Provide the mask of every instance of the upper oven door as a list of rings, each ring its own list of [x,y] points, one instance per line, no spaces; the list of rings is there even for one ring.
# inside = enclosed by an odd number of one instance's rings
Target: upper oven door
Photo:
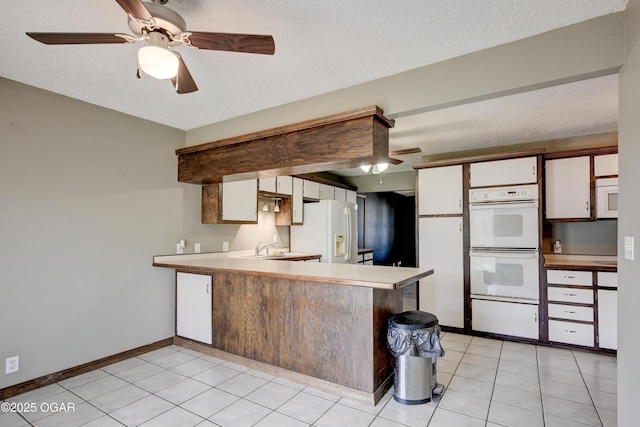
[[[537,250],[510,252],[505,252],[485,250],[470,250],[470,272],[471,298],[481,298],[486,296],[522,299],[535,304],[539,301],[539,254]]]
[[[475,248],[539,248],[539,242],[538,201],[529,201],[528,202],[506,203],[480,203],[470,205],[470,247]]]

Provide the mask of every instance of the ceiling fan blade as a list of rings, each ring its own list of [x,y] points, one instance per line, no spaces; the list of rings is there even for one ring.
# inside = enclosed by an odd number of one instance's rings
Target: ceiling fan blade
[[[178,94],[182,94],[194,92],[198,90],[198,88],[194,80],[182,58],[177,52],[172,52],[177,56],[179,60],[179,67],[177,76],[171,79],[172,82]]]
[[[275,51],[275,44],[272,36],[266,35],[233,34],[229,33],[196,32],[192,32],[187,36],[192,46],[203,49],[262,54],[273,55]]]
[[[27,32],[26,34],[33,39],[47,45],[76,44],[94,44],[117,43],[128,43],[127,39],[121,36],[111,33],[53,33]]]
[[[145,20],[152,20],[152,15],[140,0],[115,0],[125,12],[134,18]]]
[[[403,160],[401,160],[389,157],[389,163],[394,164],[392,165],[397,165],[403,163]]]
[[[397,156],[411,154],[421,153],[421,148],[417,147],[413,147],[415,148],[403,149],[389,152],[389,155],[393,156]]]

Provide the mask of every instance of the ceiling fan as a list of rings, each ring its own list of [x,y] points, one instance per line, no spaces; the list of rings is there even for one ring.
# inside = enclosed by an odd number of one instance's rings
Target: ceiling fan
[[[138,54],[139,65],[137,75],[140,79],[141,71],[158,79],[171,79],[177,93],[183,94],[199,90],[180,54],[170,48],[180,45],[201,49],[273,55],[275,51],[273,36],[241,34],[186,31],[186,24],[183,18],[174,11],[156,3],[164,4],[168,0],[155,0],[153,4],[137,0],[115,0],[128,15],[128,23],[131,30],[135,35],[112,33],[64,33],[26,32],[27,35],[35,40],[48,45],[75,44],[106,44],[143,42]]]
[[[391,151],[389,153],[389,157],[388,162],[386,162],[370,165],[361,165],[360,168],[366,173],[370,172],[375,175],[380,174],[385,171],[388,167],[389,163],[396,165],[403,163],[403,160],[397,159],[391,156],[400,156],[404,155],[421,153],[421,150],[418,146],[413,148]]]

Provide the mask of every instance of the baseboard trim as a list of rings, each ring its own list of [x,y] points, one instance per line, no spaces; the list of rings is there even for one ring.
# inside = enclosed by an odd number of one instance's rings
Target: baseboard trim
[[[48,385],[112,364],[154,350],[168,346],[173,344],[173,337],[169,338],[126,351],[77,366],[27,381],[4,388],[0,390],[0,399],[5,399]]]

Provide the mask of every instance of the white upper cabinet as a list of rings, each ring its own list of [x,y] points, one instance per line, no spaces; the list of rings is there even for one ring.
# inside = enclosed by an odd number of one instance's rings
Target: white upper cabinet
[[[422,169],[418,170],[418,215],[462,214],[463,210],[462,205],[463,188],[462,181],[462,165],[455,165]]]
[[[286,195],[292,195],[292,176],[281,176],[277,177],[259,178],[259,191],[261,191]]]
[[[340,201],[346,201],[346,189],[339,187],[335,187],[334,190],[334,199]]]
[[[291,224],[303,224],[303,179],[293,177],[292,182],[292,217]]]
[[[347,202],[356,204],[357,202],[357,195],[356,191],[350,190],[346,190],[346,200]]]
[[[587,219],[591,217],[590,194],[591,194],[590,161],[590,156],[575,157],[549,160],[545,161],[545,171],[546,183],[545,187],[546,219]]]
[[[335,187],[325,184],[320,184],[320,200],[334,200],[335,198]]]
[[[303,197],[307,199],[320,200],[320,184],[317,182],[306,180],[304,180],[303,185]]]
[[[255,179],[252,180],[226,182],[222,184],[222,219],[225,221],[242,221],[257,222],[257,207],[258,185]]]
[[[470,183],[471,187],[478,187],[504,185],[529,184],[537,183],[537,156],[529,157],[472,163],[470,166]]]
[[[286,195],[292,195],[293,182],[293,178],[290,176],[278,176],[276,182],[276,193]]]
[[[261,178],[258,180],[259,186],[259,191],[269,192],[274,193],[276,192],[276,177],[269,177],[267,178]]]
[[[618,154],[617,154],[598,155],[594,156],[594,173],[596,177],[603,176],[618,176]]]

